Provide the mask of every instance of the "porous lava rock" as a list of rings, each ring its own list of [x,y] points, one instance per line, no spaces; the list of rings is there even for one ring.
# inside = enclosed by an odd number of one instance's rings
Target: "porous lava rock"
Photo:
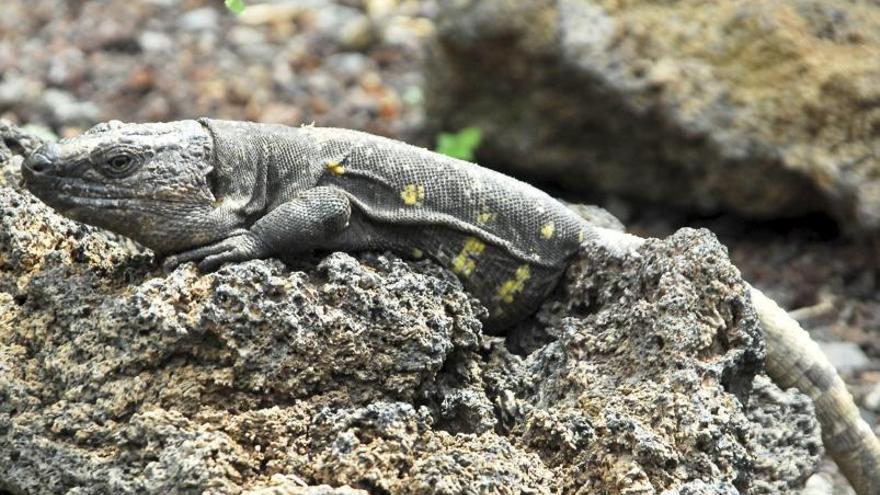
[[[214,273],[199,273],[191,263],[164,274],[151,253],[120,237],[65,219],[35,199],[19,186],[20,159],[0,144],[0,487],[12,493],[249,493],[253,494],[460,493],[775,493],[798,488],[813,471],[822,452],[817,424],[809,400],[794,392],[777,390],[762,374],[763,342],[743,283],[722,247],[708,231],[683,230],[664,240],[649,240],[635,252],[619,256],[589,243],[573,263],[555,296],[527,326],[544,328],[547,340],[515,354],[504,338],[483,335],[479,319],[485,312],[452,275],[429,261],[409,262],[390,254],[323,253],[290,267],[271,259],[226,265]]]

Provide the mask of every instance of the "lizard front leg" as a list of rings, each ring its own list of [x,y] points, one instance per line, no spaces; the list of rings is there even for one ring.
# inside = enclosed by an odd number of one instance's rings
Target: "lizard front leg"
[[[291,200],[276,207],[259,219],[248,229],[237,229],[228,237],[215,243],[168,257],[164,263],[166,270],[188,261],[197,261],[201,271],[213,271],[224,263],[266,258],[278,254],[294,254],[308,251],[321,246],[348,226],[351,210],[350,200],[343,192],[331,187],[315,187],[301,193]]]

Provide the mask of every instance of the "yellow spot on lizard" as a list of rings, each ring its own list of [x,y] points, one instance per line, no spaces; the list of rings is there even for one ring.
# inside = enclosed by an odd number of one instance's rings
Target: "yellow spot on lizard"
[[[411,256],[412,254],[413,258],[419,259],[423,257],[424,255],[424,251],[418,248],[413,248],[411,251]]]
[[[452,260],[452,269],[454,273],[468,278],[473,272],[476,267],[476,257],[483,253],[485,249],[485,244],[477,238],[473,237],[469,237],[465,241],[460,253]]]
[[[550,221],[542,226],[540,232],[542,237],[549,240],[553,237],[555,230],[555,226],[554,222]]]
[[[495,217],[495,213],[487,211],[482,211],[484,212],[479,213],[477,217],[477,223],[485,225],[492,221]]]
[[[334,161],[328,161],[325,166],[327,170],[331,173],[336,176],[342,176],[345,172],[345,167],[341,163]]]
[[[401,192],[400,194],[401,198],[406,205],[415,206],[422,206],[425,196],[425,189],[423,185],[411,184],[407,184]]]
[[[524,288],[526,282],[530,277],[530,267],[527,263],[518,267],[514,273],[514,277],[502,283],[498,291],[498,297],[506,303],[513,303],[515,295],[521,292]]]

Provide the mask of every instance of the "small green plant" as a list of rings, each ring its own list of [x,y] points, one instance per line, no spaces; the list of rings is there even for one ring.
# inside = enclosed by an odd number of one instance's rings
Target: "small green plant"
[[[482,137],[482,133],[480,129],[476,127],[466,127],[454,133],[440,133],[438,136],[435,150],[440,153],[456,158],[468,161],[473,161],[474,157],[474,152],[481,142]]]
[[[227,8],[235,14],[239,14],[243,12],[246,6],[243,0],[225,0],[225,4]]]
[[[59,140],[59,136],[55,134],[52,130],[47,127],[41,125],[31,124],[26,124],[21,127],[22,130],[34,135],[44,140],[53,142]]]

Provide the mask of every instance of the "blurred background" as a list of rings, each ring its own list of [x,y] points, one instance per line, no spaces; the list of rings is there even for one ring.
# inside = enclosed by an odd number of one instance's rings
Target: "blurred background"
[[[579,0],[245,0],[246,9],[237,15],[220,0],[8,0],[0,8],[0,117],[63,137],[75,134],[102,120],[165,121],[198,116],[354,128],[401,139],[474,160],[540,186],[567,200],[603,205],[637,234],[663,236],[683,226],[708,227],[722,239],[745,277],[795,313],[841,369],[866,417],[876,425],[880,406],[880,301],[876,239],[880,230],[880,3],[875,0],[699,1]]]

